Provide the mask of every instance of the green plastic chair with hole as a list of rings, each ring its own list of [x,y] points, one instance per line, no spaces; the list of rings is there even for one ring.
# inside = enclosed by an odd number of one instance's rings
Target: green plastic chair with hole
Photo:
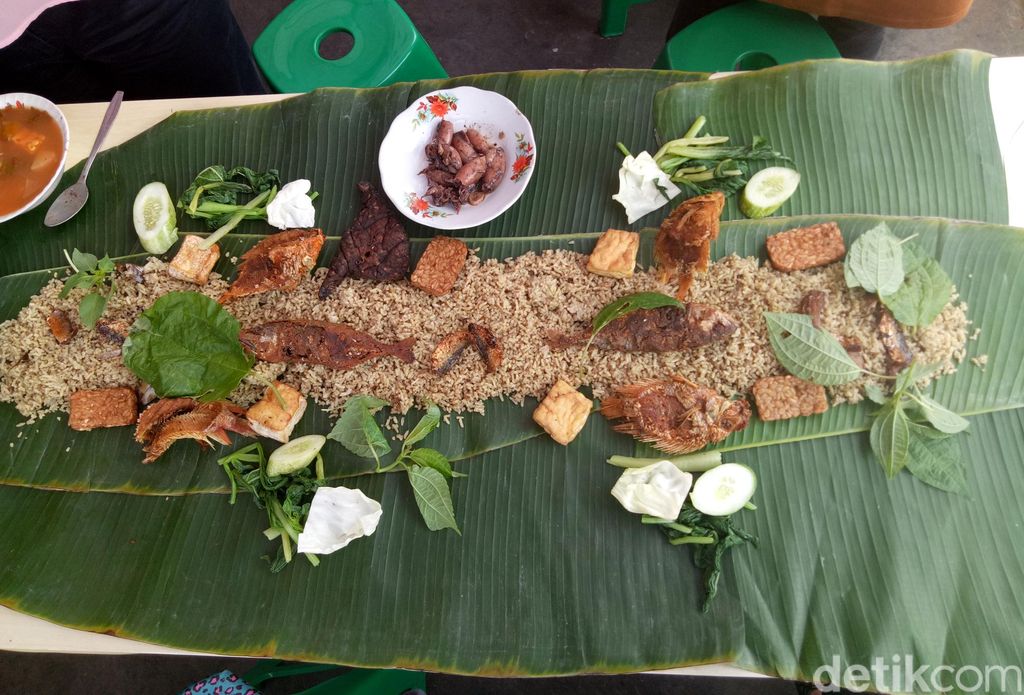
[[[810,59],[839,58],[840,53],[824,28],[812,17],[805,13],[754,0],[747,0],[718,10],[699,19],[684,28],[669,40],[653,68],[707,72],[742,70],[755,70],[776,65]]]
[[[293,0],[267,27],[253,43],[254,58],[273,88],[280,92],[304,92],[321,87],[376,87],[404,81],[443,78],[448,76],[430,47],[395,0]],[[350,34],[353,43],[350,52],[336,59],[324,58],[320,52],[321,44],[327,36],[339,33]]]
[[[632,5],[645,3],[651,0],[602,0],[602,13],[599,26],[599,34],[604,37],[612,37],[622,35],[626,27],[629,9]]]
[[[294,695],[399,695],[413,693],[424,693],[426,686],[426,675],[421,672],[396,669],[385,669],[379,670],[352,668],[340,673]],[[244,681],[255,688],[260,688],[271,680],[338,670],[339,666],[272,660],[264,660],[242,676]]]

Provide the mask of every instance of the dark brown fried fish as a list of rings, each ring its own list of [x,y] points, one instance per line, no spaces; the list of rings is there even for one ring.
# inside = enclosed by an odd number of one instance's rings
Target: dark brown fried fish
[[[890,311],[879,304],[877,330],[887,359],[887,374],[895,375],[908,366],[913,359],[914,353],[907,341],[906,335]]]
[[[716,192],[691,198],[679,205],[662,223],[655,240],[654,255],[660,281],[667,282],[673,275],[678,273],[678,286],[676,297],[681,300],[685,298],[696,272],[706,272],[710,259],[710,242],[716,239],[719,233],[719,218],[724,207],[725,197],[721,192]]]
[[[242,330],[239,339],[243,346],[255,354],[258,359],[269,362],[317,364],[336,369],[350,369],[366,361],[386,356],[396,357],[407,363],[414,362],[412,349],[416,341],[414,336],[395,343],[383,343],[369,335],[344,324],[312,320],[283,320],[270,322]]]
[[[409,271],[409,240],[404,228],[388,204],[368,182],[357,184],[361,195],[362,208],[348,229],[343,233],[338,250],[332,260],[319,291],[319,299],[327,299],[346,277],[378,281],[393,281],[405,278]]]
[[[159,401],[148,408],[140,419],[140,427],[149,410],[159,409],[160,403],[171,403],[166,408],[166,412],[185,407],[172,417],[160,419],[164,413],[156,412],[152,419],[156,426],[147,432],[148,442],[144,448],[146,455],[142,463],[152,463],[168,450],[173,443],[182,439],[194,439],[203,449],[212,446],[211,440],[228,446],[231,442],[228,432],[233,432],[249,437],[257,436],[244,417],[245,410],[227,401],[200,403],[191,399],[169,399],[169,401]],[[140,436],[137,429],[136,439]],[[191,401],[187,404],[181,401]]]
[[[623,422],[614,425],[614,430],[628,434],[667,453],[680,454],[696,451],[746,427],[751,413],[750,404],[745,400],[729,400],[709,388],[698,385],[678,375],[672,375],[668,380],[655,380],[613,388],[613,395],[602,399],[601,412],[609,419],[625,418]]]
[[[627,352],[669,352],[699,347],[725,339],[735,334],[739,326],[735,319],[716,307],[700,303],[692,302],[681,307],[665,307],[638,310],[614,320],[595,336],[592,344],[597,348]],[[591,335],[588,330],[572,335],[550,332],[547,337],[547,343],[551,348],[560,350],[587,343]]]
[[[243,254],[236,278],[227,291],[222,294],[218,300],[222,305],[237,298],[277,290],[291,291],[296,289],[306,274],[314,268],[325,239],[321,229],[292,229],[270,235]]]

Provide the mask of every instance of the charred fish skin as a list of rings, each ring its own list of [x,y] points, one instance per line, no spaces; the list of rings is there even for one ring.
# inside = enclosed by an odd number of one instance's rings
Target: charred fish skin
[[[308,320],[283,320],[265,323],[242,331],[239,338],[242,345],[259,359],[266,362],[315,364],[341,370],[350,369],[364,362],[386,356],[392,356],[410,364],[415,360],[412,349],[416,341],[414,336],[395,343],[384,343],[345,324]]]
[[[694,383],[677,374],[668,379],[648,381],[614,388],[612,394],[601,401],[601,412],[610,420],[623,419],[612,427],[617,431],[628,434],[667,453],[682,454],[693,452],[724,439],[729,435],[745,428],[751,415],[751,408],[746,400],[729,400],[711,389]]]
[[[696,348],[724,340],[734,335],[739,329],[739,323],[727,313],[713,306],[692,301],[680,308],[671,306],[638,310],[614,320],[595,336],[592,344],[597,348],[625,352],[669,352]],[[586,343],[590,337],[589,331],[569,336],[551,332],[548,337],[548,345],[556,350]]]

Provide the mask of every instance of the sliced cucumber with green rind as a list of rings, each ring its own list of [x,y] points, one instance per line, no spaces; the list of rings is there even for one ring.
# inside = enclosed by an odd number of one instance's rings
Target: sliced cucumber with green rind
[[[692,505],[699,511],[710,516],[728,516],[742,509],[751,499],[756,489],[757,479],[753,470],[746,466],[734,463],[726,463],[715,467],[700,475],[695,482],[690,496]]]
[[[759,171],[752,176],[744,188],[740,198],[739,206],[742,213],[749,218],[758,219],[770,215],[780,208],[795,192],[800,182],[800,175],[797,171],[784,167],[770,167]]]
[[[152,254],[163,254],[177,241],[176,215],[173,202],[166,186],[161,182],[151,182],[139,190],[133,205],[133,223],[141,244],[146,251]]]
[[[267,464],[267,477],[274,477],[291,474],[308,466],[316,457],[326,442],[326,437],[319,435],[307,435],[295,439],[283,445],[270,454]]]

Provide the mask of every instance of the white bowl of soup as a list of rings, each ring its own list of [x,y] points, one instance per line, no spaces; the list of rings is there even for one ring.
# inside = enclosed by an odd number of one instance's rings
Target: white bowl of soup
[[[45,98],[27,93],[0,94],[0,224],[38,206],[54,191],[64,171],[69,140],[67,123],[62,113],[55,104]]]

